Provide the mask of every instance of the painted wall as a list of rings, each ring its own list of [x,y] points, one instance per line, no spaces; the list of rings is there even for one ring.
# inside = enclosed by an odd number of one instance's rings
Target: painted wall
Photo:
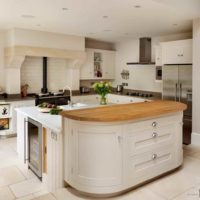
[[[128,40],[127,40],[117,43],[116,46],[116,79],[113,84],[115,86],[119,84],[126,83],[129,85],[125,88],[131,89],[142,90],[158,92],[162,92],[162,83],[160,82],[156,82],[155,79],[155,65],[126,65],[127,62],[138,62],[139,60],[139,39],[132,39]],[[185,34],[180,34],[164,36],[152,38],[152,61],[155,61],[155,46],[159,44],[160,42],[176,40],[181,39],[185,39],[192,38],[192,33],[183,33]],[[123,80],[120,73],[121,73],[123,69],[128,70],[129,70],[130,74],[130,76],[129,80]]]
[[[200,88],[199,90],[200,82],[200,18],[195,20],[194,19],[193,26],[193,118],[192,143],[200,145],[200,103]]]

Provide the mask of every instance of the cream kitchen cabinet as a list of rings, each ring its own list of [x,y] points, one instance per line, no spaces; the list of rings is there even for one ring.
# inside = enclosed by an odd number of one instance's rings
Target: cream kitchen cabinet
[[[136,185],[143,181],[143,182],[167,171],[169,171],[182,163],[183,159],[182,158],[183,151],[182,150],[182,117],[179,113],[171,116],[138,122],[138,123],[128,125],[125,129],[127,136],[125,143],[127,155],[126,158],[127,161],[126,165],[126,176],[129,177],[127,184],[130,186],[134,184]]]
[[[162,49],[160,45],[157,45],[155,48],[155,62],[156,66],[162,66]]]
[[[85,64],[81,67],[80,76],[80,77],[83,80],[98,79],[114,79],[115,77],[115,52],[113,51],[104,50],[94,49],[86,49],[87,57]],[[101,75],[100,77],[97,76],[96,67],[95,67],[97,64],[99,71]]]
[[[188,39],[186,40],[181,40],[177,41],[165,42],[161,43],[162,49],[162,63],[165,64],[191,64],[192,62],[192,39]]]
[[[94,50],[92,49],[86,49],[86,53],[87,57],[85,62],[83,66],[81,67],[80,74],[80,78],[83,79],[93,79],[94,77],[94,62],[93,64],[94,60]]]
[[[115,52],[113,51],[104,51],[103,56],[103,78],[108,79],[114,79],[115,77]]]
[[[89,186],[104,187],[110,187],[122,184],[122,152],[121,127],[106,126],[106,127],[96,125],[95,128],[93,125],[91,128],[87,125],[79,124],[79,126],[73,126],[70,135],[73,145],[71,150],[75,156],[71,157],[72,167],[71,171],[72,175],[71,177],[73,182]]]

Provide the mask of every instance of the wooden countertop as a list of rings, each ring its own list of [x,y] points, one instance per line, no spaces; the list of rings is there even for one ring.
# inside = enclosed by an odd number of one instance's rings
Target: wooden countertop
[[[155,101],[138,103],[122,104],[92,108],[67,111],[60,112],[63,117],[75,120],[83,121],[100,122],[115,122],[132,120],[136,120],[144,118],[154,117],[166,114],[173,113],[185,110],[187,107],[185,104],[177,102],[171,101],[162,101],[158,100],[160,101]]]

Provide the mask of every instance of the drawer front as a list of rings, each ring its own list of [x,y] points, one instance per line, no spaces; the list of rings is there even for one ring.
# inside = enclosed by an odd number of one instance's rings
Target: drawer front
[[[144,154],[134,156],[130,159],[129,172],[132,178],[132,182],[136,184],[140,183],[147,180],[162,174],[177,167],[176,165],[177,165],[175,157],[175,151],[173,147],[172,146],[168,146],[168,147],[160,149],[154,150],[156,151],[151,151]]]
[[[176,123],[182,123],[183,118],[183,114],[181,113],[177,113],[172,116],[163,117],[151,119],[149,120],[139,121],[135,123],[129,122],[131,123],[127,125],[125,129],[126,132],[134,131],[147,130],[145,129],[151,130],[155,130],[164,126]]]
[[[152,149],[157,148],[168,145],[172,144],[175,139],[175,137],[177,130],[177,124],[173,123],[174,124],[169,124],[156,129],[143,130],[135,131],[134,130],[129,132],[128,143],[129,151],[131,156],[135,154],[142,153],[146,152]]]

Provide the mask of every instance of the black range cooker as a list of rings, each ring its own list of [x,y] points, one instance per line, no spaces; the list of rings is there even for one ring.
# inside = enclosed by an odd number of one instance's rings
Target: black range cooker
[[[47,82],[48,64],[48,59],[47,57],[43,57],[43,84],[41,89],[41,93],[39,94],[34,95],[35,97],[35,104],[36,106],[44,102],[45,102],[57,105],[67,105],[70,100],[70,96],[68,95],[66,95],[62,92],[55,92],[57,93],[48,92],[47,84],[48,80]]]
[[[44,102],[51,103],[49,104],[62,105],[67,105],[68,103],[69,100],[70,102],[70,96],[68,95],[60,94],[56,94],[56,95],[52,93],[46,93],[44,94],[39,94],[35,96],[35,104],[36,106]]]

